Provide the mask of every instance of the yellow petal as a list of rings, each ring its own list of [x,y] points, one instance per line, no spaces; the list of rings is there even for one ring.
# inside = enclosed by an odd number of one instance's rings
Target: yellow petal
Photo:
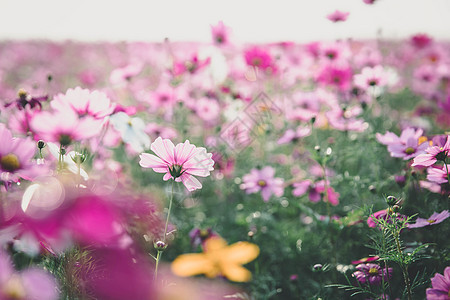
[[[221,260],[222,261],[230,263],[244,264],[249,262],[253,260],[258,256],[260,251],[258,246],[254,244],[247,242],[237,242],[227,247],[226,250],[222,251],[222,255]]]
[[[252,276],[250,271],[240,265],[229,263],[223,262],[225,263],[221,264],[222,274],[227,278],[232,281],[239,282],[246,282],[250,280]]]
[[[217,236],[215,236],[208,238],[205,242],[205,252],[207,252],[216,251],[226,247],[227,246],[227,242],[223,239],[222,238]]]
[[[214,266],[212,262],[208,258],[205,254],[197,253],[191,254],[184,254],[179,256],[172,262],[171,267],[172,272],[176,275],[184,277],[188,276],[192,276],[200,274],[210,274],[213,272]]]

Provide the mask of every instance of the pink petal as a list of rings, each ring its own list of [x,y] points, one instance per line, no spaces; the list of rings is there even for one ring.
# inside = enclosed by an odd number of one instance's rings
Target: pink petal
[[[141,153],[143,154],[140,154],[140,161],[139,163],[142,167],[147,168],[152,168],[156,171],[154,172],[163,173],[155,170],[155,168],[158,169],[164,169],[164,173],[165,171],[166,173],[168,168],[166,163],[164,162],[158,157],[152,154],[145,153]]]
[[[151,145],[151,150],[158,156],[168,164],[171,165],[177,162],[175,160],[174,157],[174,151],[175,147],[173,143],[168,139],[163,139],[159,136]]]
[[[189,191],[194,191],[194,190],[202,188],[202,184],[194,177],[186,173],[185,173],[180,177],[179,177],[185,186],[188,190]]]
[[[194,154],[196,153],[196,146],[191,144],[190,144],[189,140],[187,140],[183,143],[179,143],[175,148],[174,153],[175,163],[182,165]]]

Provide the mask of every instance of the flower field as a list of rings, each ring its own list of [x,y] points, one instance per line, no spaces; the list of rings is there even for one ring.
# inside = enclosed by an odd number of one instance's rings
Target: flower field
[[[161,43],[84,43],[80,42],[8,41],[0,42],[0,299],[449,299],[450,279],[449,247],[450,139],[450,44],[420,33],[402,41],[347,41],[299,43],[236,44],[230,41],[225,24],[212,27],[212,43],[165,42]],[[337,22],[348,17],[337,12],[328,18]]]

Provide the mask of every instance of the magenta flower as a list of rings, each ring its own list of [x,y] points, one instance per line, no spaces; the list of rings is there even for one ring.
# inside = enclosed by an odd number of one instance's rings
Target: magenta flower
[[[225,24],[221,21],[215,26],[211,26],[211,30],[213,42],[218,45],[223,45],[228,43],[229,41],[229,37],[230,29],[224,25]]]
[[[58,299],[58,289],[56,281],[50,274],[43,270],[31,268],[16,273],[9,257],[5,252],[0,251],[0,299],[24,299],[47,300]]]
[[[344,12],[337,10],[332,13],[328,15],[327,14],[327,19],[328,19],[333,22],[335,22],[346,21],[350,13],[348,12]]]
[[[328,65],[323,68],[318,77],[317,81],[325,85],[337,87],[336,88],[341,91],[345,91],[349,90],[351,86],[352,72],[351,68],[347,66]]]
[[[447,140],[444,146],[431,146],[425,149],[426,153],[418,155],[419,156],[415,157],[412,166],[423,166],[428,167],[432,165],[438,161],[445,161],[449,153],[450,149],[450,136],[447,136]]]
[[[411,224],[410,223],[409,228],[419,228],[440,223],[446,219],[450,216],[449,210],[445,210],[440,213],[434,212],[429,218],[425,219],[421,218],[417,218],[415,224]]]
[[[432,41],[433,41],[431,37],[430,38],[427,34],[421,33],[420,33],[411,37],[411,43],[415,48],[420,49],[426,48],[427,46],[431,45]]]
[[[102,120],[97,120],[89,116],[81,118],[71,109],[65,108],[66,109],[62,109],[51,112],[42,112],[34,116],[30,124],[31,127],[40,138],[48,142],[56,142],[64,146],[70,145],[73,141],[81,141],[95,136],[99,134],[102,128]]]
[[[80,116],[88,115],[98,119],[106,117],[114,112],[115,106],[106,94],[96,90],[91,92],[90,90],[77,87],[74,89],[69,88],[65,94],[61,94],[56,95],[51,103],[52,108],[56,110],[62,110],[69,108],[75,111]]]
[[[187,139],[184,143],[180,143],[175,146],[170,140],[159,137],[151,144],[151,149],[156,155],[145,153],[141,153],[139,164],[145,168],[151,168],[158,173],[165,173],[163,180],[167,181],[172,178],[177,182],[182,182],[189,191],[193,191],[202,187],[202,185],[194,176],[208,177],[213,169],[214,162],[211,153],[207,153],[205,148],[192,145]]]
[[[447,266],[444,271],[444,275],[438,274],[437,272],[433,278],[431,278],[432,288],[428,288],[426,291],[427,300],[446,300],[450,299],[450,266]]]
[[[311,134],[311,129],[312,128],[308,127],[299,126],[295,131],[292,129],[288,129],[284,134],[277,142],[279,145],[283,144],[287,144],[291,142],[296,141]]]
[[[388,220],[388,222],[392,222],[388,219],[393,217],[388,214],[389,210],[390,209],[384,209],[379,211],[378,211],[369,216],[368,220],[367,218],[367,223],[369,227],[373,228],[378,227],[378,221],[376,220],[381,219]],[[406,216],[399,214],[397,216],[397,220],[405,220],[406,218]]]
[[[270,198],[272,194],[278,197],[282,196],[284,192],[284,186],[283,188],[284,180],[281,178],[274,178],[275,171],[271,166],[267,166],[260,170],[256,169],[252,169],[249,174],[243,175],[243,183],[240,188],[246,190],[246,193],[249,194],[261,192],[264,201],[267,202]]]
[[[31,139],[13,138],[11,133],[4,124],[0,124],[0,180],[5,181],[17,181],[19,177],[30,180],[37,174],[37,166],[32,163],[32,159],[37,149],[36,145]]]
[[[392,277],[392,268],[388,268],[387,273],[385,268],[383,268],[376,264],[370,263],[365,264],[360,264],[356,266],[357,271],[352,274],[362,284],[368,283],[371,285],[378,285],[383,281],[381,280],[387,281],[388,277]]]
[[[294,188],[292,192],[294,196],[299,197],[303,195],[308,192],[308,194],[310,201],[316,203],[320,201],[324,194],[323,201],[328,202],[334,206],[339,205],[339,193],[335,192],[335,190],[330,186],[328,181],[326,182],[327,188],[325,194],[325,181],[323,180],[318,181],[315,183],[309,179],[299,182],[293,184]],[[328,199],[327,199],[325,195],[328,195]]]
[[[370,262],[376,261],[380,258],[377,254],[377,256],[361,258],[361,259],[354,261],[350,262],[353,264],[360,264]]]
[[[247,64],[247,65],[257,67],[262,69],[265,70],[272,67],[273,61],[272,57],[268,51],[262,49],[255,46],[251,48],[246,50],[244,53],[245,60]]]
[[[45,96],[33,97],[24,90],[20,89],[18,93],[18,98],[12,102],[5,104],[5,108],[14,105],[20,110],[26,109],[28,105],[31,110],[38,106],[40,110],[41,108],[42,110],[42,106],[41,102],[44,101],[48,100],[48,96],[47,95]]]
[[[450,169],[447,171],[445,166],[441,167],[429,167],[427,170],[427,180],[438,184],[442,184],[448,182],[448,177],[450,173]]]

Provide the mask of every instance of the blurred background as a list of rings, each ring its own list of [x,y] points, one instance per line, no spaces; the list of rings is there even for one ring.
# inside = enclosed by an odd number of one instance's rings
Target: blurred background
[[[69,39],[87,41],[143,41],[158,42],[168,38],[173,41],[185,41],[210,42],[210,26],[222,21],[233,30],[233,37],[238,42],[261,42],[284,41],[305,42],[314,40],[355,39],[370,39],[381,37],[388,39],[401,39],[417,33],[426,33],[437,39],[450,39],[450,0],[378,0],[372,5],[367,5],[361,0],[293,0],[271,1],[253,0],[241,1],[237,0],[219,1],[204,0],[178,1],[164,1],[130,0],[126,1],[90,0],[67,1],[53,0],[28,1],[23,0],[0,0],[0,39],[41,39],[62,40]],[[334,24],[325,17],[337,9],[349,13],[348,21]]]

